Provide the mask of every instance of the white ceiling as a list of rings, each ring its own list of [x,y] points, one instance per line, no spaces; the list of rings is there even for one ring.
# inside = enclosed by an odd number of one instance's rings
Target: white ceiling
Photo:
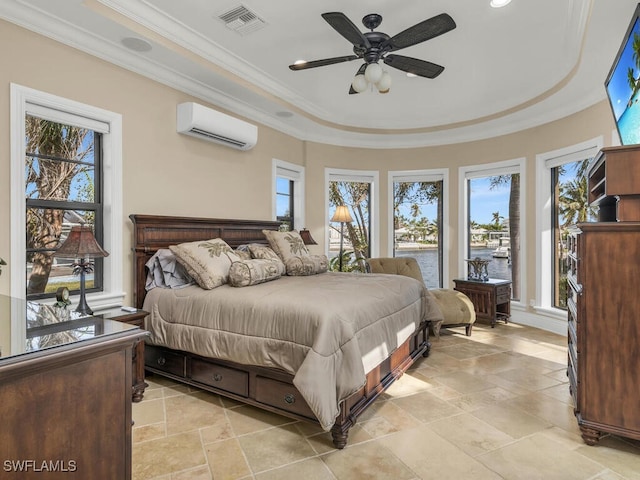
[[[514,0],[504,8],[492,9],[488,0],[402,0],[324,0],[320,2],[285,0],[0,0],[0,17],[151,78],[241,115],[302,139],[341,145],[381,148],[422,146],[464,142],[510,133],[570,115],[606,98],[603,84],[638,0]],[[410,78],[399,70],[388,68],[393,80],[390,93],[384,95],[372,90],[349,96],[348,89],[361,60],[294,72],[287,67],[297,59],[314,60],[353,54],[351,44],[322,19],[322,12],[342,11],[364,32],[362,16],[379,12],[384,18],[377,30],[392,36],[421,21],[441,13],[449,13],[458,27],[445,34],[397,53],[444,65],[445,71],[435,79]],[[265,21],[264,28],[242,35],[228,28],[217,16],[241,4]],[[139,53],[123,46],[122,39],[134,37],[150,42],[151,50]]]

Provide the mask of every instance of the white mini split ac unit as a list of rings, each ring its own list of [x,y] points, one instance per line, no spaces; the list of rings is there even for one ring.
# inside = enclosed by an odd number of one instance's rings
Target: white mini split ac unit
[[[249,150],[256,145],[258,133],[257,126],[220,112],[192,102],[188,102],[177,105],[177,132],[218,143],[241,150]]]

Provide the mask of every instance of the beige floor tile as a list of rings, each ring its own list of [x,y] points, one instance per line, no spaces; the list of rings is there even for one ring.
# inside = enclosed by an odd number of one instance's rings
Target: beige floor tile
[[[430,393],[424,393],[418,394],[393,400],[392,401],[395,405],[408,412],[417,419],[422,422],[428,422],[442,418],[452,416],[463,412],[462,410],[451,404],[434,396]]]
[[[251,473],[238,439],[234,438],[206,445],[205,450],[209,467],[211,471],[213,478],[228,479],[226,480],[239,479],[245,477]]]
[[[549,480],[585,480],[601,473],[606,469],[601,465],[588,459],[541,434],[534,434],[497,450],[476,457],[475,458],[506,479]]]
[[[244,452],[251,469],[254,474],[280,467],[308,458],[316,456],[316,453],[304,436],[300,434],[293,424],[281,427],[268,429],[238,437],[238,441]]]
[[[432,422],[428,426],[440,436],[459,448],[468,455],[473,457],[496,449],[513,442],[514,438],[493,427],[487,423],[469,414],[463,414],[441,420]]]
[[[471,374],[464,371],[458,371],[443,374],[436,377],[438,382],[463,394],[481,391],[496,387],[496,385],[486,379],[486,377]]]
[[[224,410],[220,405],[216,395],[202,391],[192,394],[169,397],[164,399],[166,411],[167,433],[169,435],[186,431],[195,430],[204,426],[218,424],[226,420]]]
[[[134,428],[166,421],[165,420],[165,416],[164,399],[162,398],[152,400],[144,399],[140,402],[132,404],[132,418],[134,422]]]
[[[526,390],[531,391],[541,390],[550,387],[559,385],[559,382],[541,373],[537,372],[533,369],[527,367],[525,368],[519,368],[500,372],[499,377],[521,387]]]
[[[210,480],[213,478],[210,471],[208,466],[202,466],[194,469],[190,469],[185,471],[172,474],[171,480]]]
[[[569,386],[568,382],[548,388],[542,390],[541,389],[539,393],[550,397],[572,406],[574,405],[573,399],[571,395]]]
[[[532,415],[521,409],[511,405],[509,401],[505,401],[495,405],[482,408],[471,412],[474,416],[515,439],[521,438],[552,427],[551,423]]]
[[[338,450],[322,456],[322,460],[330,469],[337,480],[386,480],[390,479],[399,480],[411,480],[417,475],[413,472],[390,451],[376,441],[348,447],[343,450]]]
[[[256,480],[334,480],[335,478],[325,463],[318,458],[312,458],[283,467],[255,475]]]
[[[636,480],[640,479],[640,449],[634,447],[620,438],[613,436],[608,436],[601,439],[596,446],[589,446],[584,444],[575,451],[580,454],[607,467],[614,472],[630,480]]]
[[[511,400],[511,404],[529,413],[569,432],[578,432],[578,427],[572,406],[544,395],[538,392],[535,392],[530,394],[517,397]]]
[[[386,437],[377,441],[391,451],[421,479],[456,480],[470,479],[477,480],[500,480],[499,476],[487,468],[481,463],[465,453],[459,448],[432,431],[427,424],[410,430],[406,430]]]
[[[385,392],[384,397],[385,399],[392,398],[396,398],[414,394],[429,390],[434,387],[434,382],[429,381],[429,379],[417,371],[405,374],[393,383]]]
[[[137,443],[151,440],[164,437],[166,436],[166,425],[165,421],[160,423],[152,424],[140,426],[135,426],[132,430],[132,442]]]
[[[143,480],[184,470],[190,468],[206,465],[206,459],[204,455],[199,433],[196,431],[192,431],[145,442],[134,444],[132,453],[133,475],[133,480]]]
[[[481,391],[463,395],[459,397],[448,400],[451,404],[456,406],[462,410],[469,412],[485,407],[493,405],[498,402],[501,402],[515,397],[515,394],[500,387],[495,387]]]
[[[470,338],[462,332],[443,330],[440,340],[433,340],[431,357],[422,358],[363,414],[349,433],[347,449],[337,450],[333,445],[331,435],[312,423],[296,421],[154,375],[147,379],[148,387],[142,402],[133,405],[133,480],[199,480],[226,478],[242,480],[299,478],[306,480],[375,478],[426,479],[528,479],[640,480],[640,441],[611,436],[604,437],[596,447],[586,446],[582,440],[569,395],[566,373],[566,337],[509,322],[491,327],[477,323]]]
[[[234,431],[235,435],[241,435],[258,431],[270,428],[274,426],[289,424],[296,422],[289,418],[278,415],[248,405],[244,405],[236,408],[226,409],[227,417]]]

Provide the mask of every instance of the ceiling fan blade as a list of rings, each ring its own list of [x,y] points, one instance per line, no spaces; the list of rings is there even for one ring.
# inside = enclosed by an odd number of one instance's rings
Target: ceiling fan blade
[[[409,73],[428,78],[435,78],[445,69],[442,66],[426,61],[410,57],[390,54],[384,57],[384,63],[390,66]]]
[[[356,76],[362,74],[363,76],[367,66],[367,63],[363,63],[355,74]],[[360,93],[355,90],[354,89],[352,85],[350,85],[349,94],[356,94]]]
[[[369,49],[371,45],[369,41],[355,24],[341,12],[328,12],[321,15],[337,32],[355,46],[362,46]]]
[[[330,65],[349,61],[361,58],[355,55],[349,55],[347,56],[336,57],[325,59],[311,61],[289,65],[289,68],[294,71],[302,70],[312,68]]]
[[[423,21],[397,34],[386,41],[381,46],[381,48],[390,51],[409,47],[433,38],[456,28],[456,23],[446,12]]]

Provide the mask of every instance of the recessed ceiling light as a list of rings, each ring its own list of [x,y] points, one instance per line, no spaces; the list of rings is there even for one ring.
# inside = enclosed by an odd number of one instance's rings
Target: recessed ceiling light
[[[406,76],[410,78],[414,78],[418,76],[418,75],[408,72],[407,74],[406,72]]]
[[[491,0],[490,5],[491,7],[496,8],[504,7],[505,6],[511,2],[511,0]]]
[[[294,65],[297,65],[306,63],[306,60],[299,59],[294,62]]]
[[[121,42],[125,47],[134,51],[141,52],[146,52],[152,50],[152,45],[146,40],[134,37],[126,37],[121,40]]]

